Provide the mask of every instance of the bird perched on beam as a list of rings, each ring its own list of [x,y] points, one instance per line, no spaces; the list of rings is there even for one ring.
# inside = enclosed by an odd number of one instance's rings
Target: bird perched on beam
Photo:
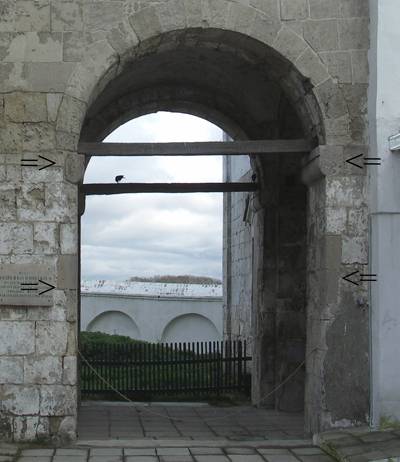
[[[115,179],[116,183],[120,183],[122,180],[122,179],[126,178],[122,175],[119,175],[115,177]]]

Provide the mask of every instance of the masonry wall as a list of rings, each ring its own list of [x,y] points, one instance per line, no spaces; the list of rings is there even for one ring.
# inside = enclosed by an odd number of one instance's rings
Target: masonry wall
[[[186,41],[193,50],[200,30],[208,30],[207,46],[220,50],[240,49],[236,59],[257,60],[259,49],[275,51],[262,55],[273,61],[280,55],[279,66],[270,68],[271,76],[284,88],[303,123],[304,133],[328,149],[318,150],[320,157],[309,158],[309,167],[319,172],[308,176],[311,191],[316,191],[310,207],[315,212],[318,229],[310,221],[307,245],[317,256],[317,265],[309,261],[307,302],[309,314],[306,399],[307,427],[311,432],[334,426],[365,423],[368,413],[368,315],[356,302],[365,290],[345,287],[340,276],[363,266],[368,258],[368,237],[356,223],[362,223],[366,213],[365,178],[343,162],[346,156],[359,153],[368,142],[365,117],[368,76],[369,14],[367,0],[252,0],[248,2],[224,0],[119,1],[5,0],[0,6],[0,264],[48,264],[56,282],[53,306],[46,308],[0,306],[0,438],[13,440],[72,439],[76,436],[77,393],[76,376],[77,349],[76,334],[78,275],[78,185],[83,176],[84,158],[76,152],[85,115],[102,90],[130,64],[134,74],[138,46],[143,54],[148,50],[155,55]],[[236,86],[225,76],[220,89],[221,95],[197,93],[196,110],[200,107],[214,121],[216,112],[227,112],[220,119],[236,128],[243,125],[254,138],[276,137],[275,118],[265,118],[256,88],[265,81],[257,77],[246,87]],[[264,321],[276,299],[269,292],[263,253],[257,252],[253,277],[253,320],[255,343],[255,403],[269,389],[264,344],[269,323]],[[52,159],[57,165],[48,169],[21,168],[21,159],[40,156]],[[183,94],[168,91],[165,99],[181,97],[173,109],[184,110],[193,89],[188,82],[190,89]],[[262,214],[255,219],[254,236],[260,241],[256,250],[263,250],[264,220]],[[250,102],[241,112],[229,104],[240,94],[240,103]],[[147,112],[159,109],[158,100],[153,100],[142,110]],[[207,69],[209,76],[220,70],[217,62],[210,62]],[[172,31],[191,29],[174,43]],[[241,38],[233,43],[227,31]],[[264,193],[274,193],[264,181]],[[122,117],[125,109],[122,103],[117,109]],[[352,356],[344,353],[355,346]],[[342,378],[347,371],[347,379],[343,388]],[[108,125],[120,120],[116,116]],[[155,94],[164,95],[158,88]]]
[[[371,2],[371,34],[369,107],[371,142],[371,155],[382,159],[382,165],[377,168],[371,168],[369,176],[370,184],[370,211],[369,224],[371,235],[371,253],[370,272],[377,274],[378,281],[371,286],[372,390],[372,404],[373,424],[378,427],[382,419],[388,421],[400,420],[400,376],[397,364],[400,351],[400,317],[397,286],[400,276],[400,189],[398,180],[400,175],[400,151],[390,151],[388,137],[400,133],[400,98],[398,90],[398,84],[400,76],[400,34],[397,19],[400,13],[400,4],[394,0],[383,2]]]

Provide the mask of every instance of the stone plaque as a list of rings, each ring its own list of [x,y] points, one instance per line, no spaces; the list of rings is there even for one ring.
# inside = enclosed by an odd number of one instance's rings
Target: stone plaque
[[[53,306],[53,291],[55,288],[55,273],[54,268],[45,265],[25,264],[5,264],[0,266],[0,306]]]

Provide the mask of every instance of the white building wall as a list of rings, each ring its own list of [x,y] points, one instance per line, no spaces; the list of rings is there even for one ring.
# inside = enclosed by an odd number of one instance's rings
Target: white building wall
[[[370,86],[369,100],[371,157],[382,157],[382,166],[370,169],[370,196],[371,211],[370,215],[371,247],[370,272],[378,274],[378,283],[371,283],[371,292],[372,416],[373,424],[378,425],[382,417],[400,419],[400,298],[399,293],[400,271],[400,152],[390,152],[388,138],[400,131],[400,4],[399,0],[370,0],[371,17]]]
[[[251,193],[225,193],[225,204],[224,211],[225,215],[224,230],[224,294],[225,336],[234,339],[245,339],[251,341],[252,331],[251,315],[252,295],[252,249],[251,216],[245,217],[246,204],[252,197]],[[235,182],[251,182],[252,171],[249,156],[224,158],[224,180]]]
[[[100,331],[112,334],[126,335],[141,340],[152,342],[158,342],[162,341],[171,342],[213,341],[222,340],[223,322],[222,298],[192,298],[152,297],[110,294],[95,294],[81,293],[81,330]]]

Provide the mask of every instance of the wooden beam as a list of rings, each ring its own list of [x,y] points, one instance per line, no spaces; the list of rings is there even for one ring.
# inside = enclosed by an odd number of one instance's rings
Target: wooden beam
[[[226,155],[266,154],[289,153],[308,153],[314,148],[309,141],[304,139],[298,139],[296,140],[267,140],[245,141],[221,142],[168,143],[79,143],[78,148],[78,153],[92,156],[191,156]]]
[[[206,193],[239,192],[249,192],[256,191],[259,186],[255,183],[121,183],[117,184],[111,183],[109,184],[83,184],[80,188],[81,192],[87,195],[109,195],[133,193]]]

